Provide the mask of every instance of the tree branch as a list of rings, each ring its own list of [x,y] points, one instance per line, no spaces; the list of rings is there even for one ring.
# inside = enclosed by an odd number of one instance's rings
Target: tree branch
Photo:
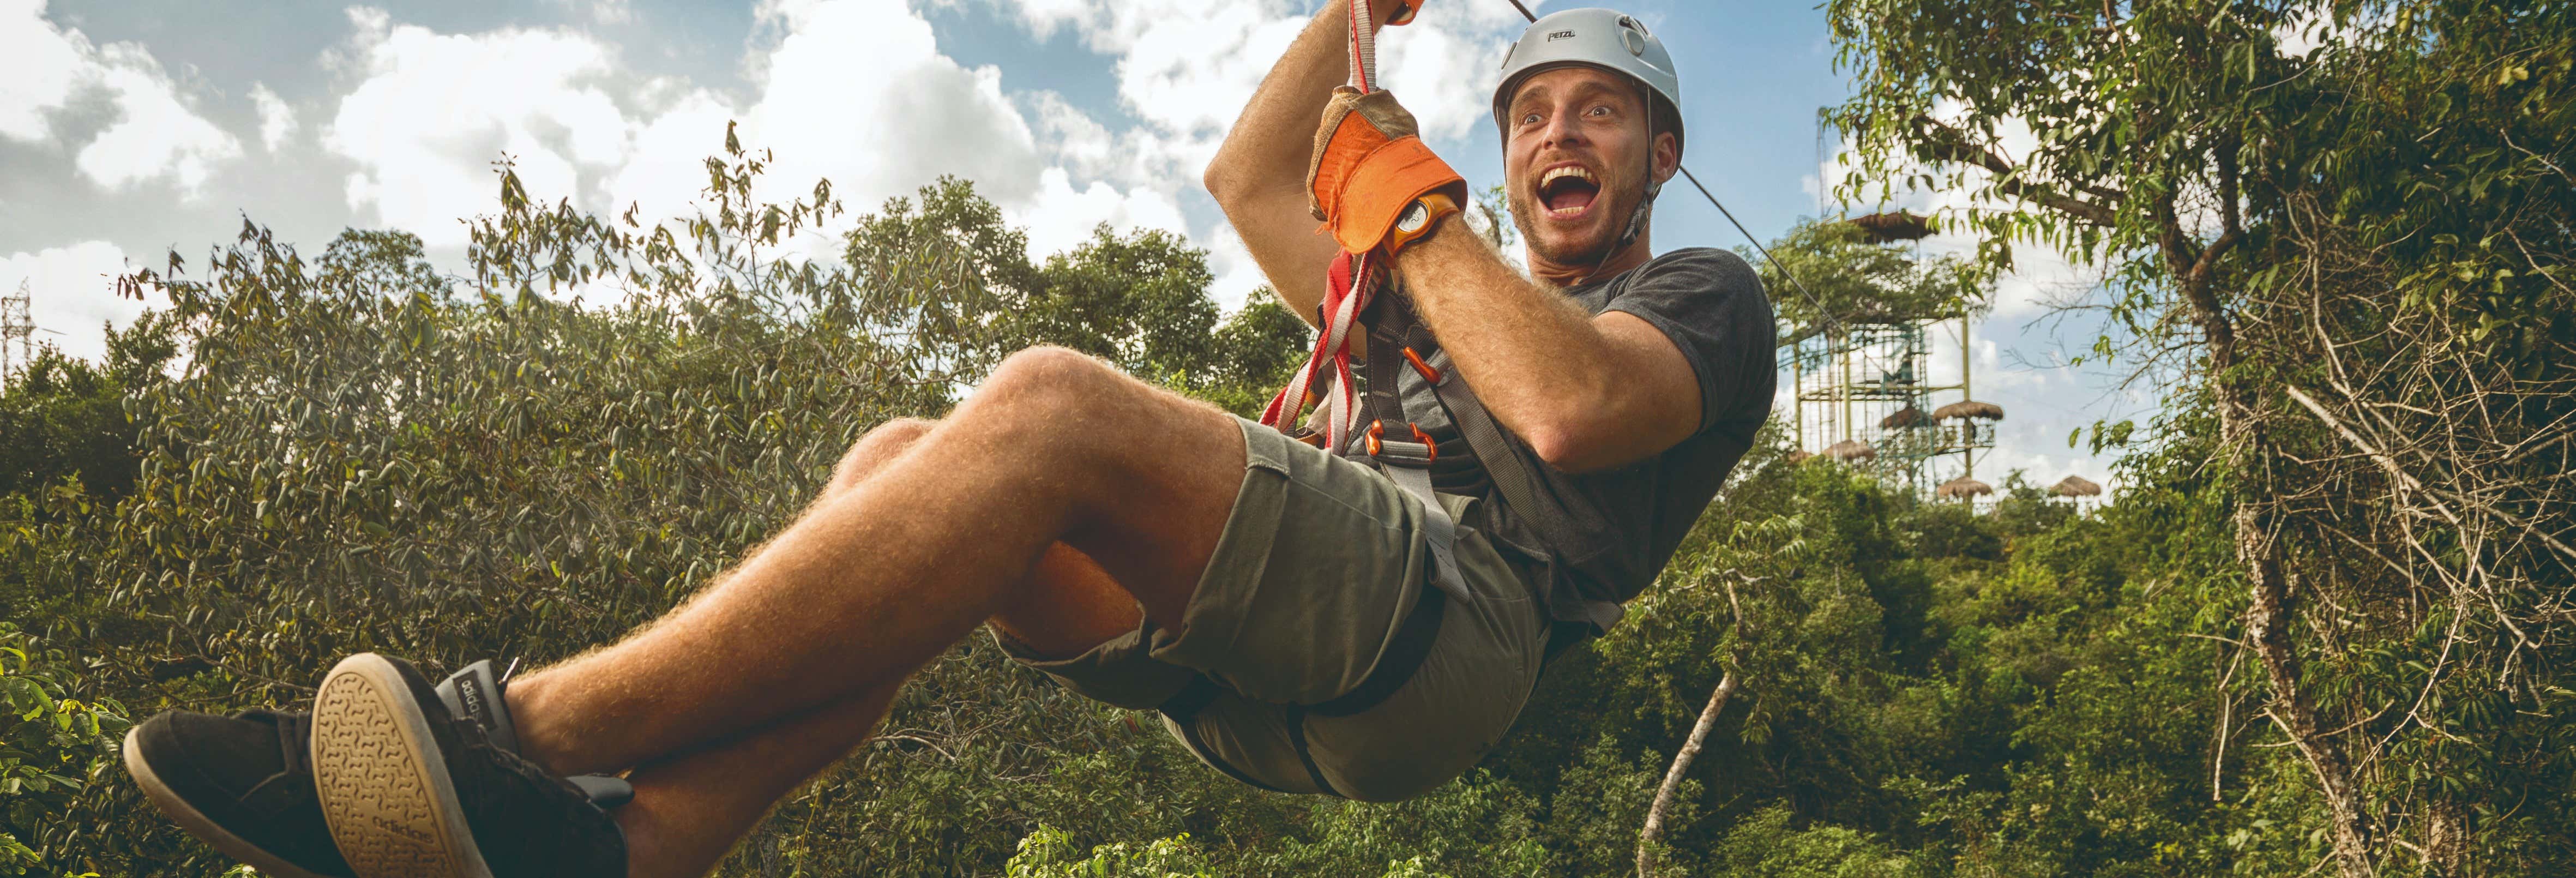
[[[1701,750],[1708,734],[1739,684],[1736,673],[1730,669],[1723,675],[1659,787],[1641,831],[1637,858],[1639,878],[1654,878],[1656,862],[1652,848],[1661,833],[1668,810],[1675,798],[1682,778]]]
[[[1925,115],[1918,114],[1910,120],[1925,133],[1925,149],[1933,159],[1970,164],[1996,175],[1998,189],[2008,196],[2037,204],[2091,225],[2106,227],[2116,224],[2111,208],[2062,193],[2048,187],[2026,182],[2014,176],[2021,168],[1990,148],[1972,143],[1964,133]],[[2116,191],[2087,186],[2087,190],[2117,198]]]
[[[1733,669],[1729,669],[1723,675],[1661,783],[1642,827],[1637,852],[1638,878],[1654,878],[1656,864],[1654,847],[1682,779],[1700,751],[1715,722],[1739,685],[1739,678]],[[1730,581],[1726,586],[1740,650],[1743,613],[1734,584]]]

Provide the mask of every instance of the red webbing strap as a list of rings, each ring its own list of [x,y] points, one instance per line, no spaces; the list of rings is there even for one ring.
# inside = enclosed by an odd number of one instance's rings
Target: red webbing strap
[[[1378,24],[1370,19],[1370,0],[1351,0],[1347,5],[1347,23],[1351,39],[1349,50],[1349,85],[1365,93],[1377,91],[1374,36]]]
[[[1366,255],[1343,253],[1335,259],[1328,273],[1327,287],[1320,314],[1321,328],[1309,359],[1264,410],[1260,423],[1292,435],[1307,404],[1324,403],[1326,449],[1337,453],[1346,447],[1347,437],[1357,415],[1349,352],[1352,325],[1374,296],[1373,265]],[[1328,396],[1322,388],[1328,364],[1336,386]]]

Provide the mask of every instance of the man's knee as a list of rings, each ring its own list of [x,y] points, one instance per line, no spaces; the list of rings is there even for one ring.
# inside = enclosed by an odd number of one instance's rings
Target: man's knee
[[[886,461],[899,454],[936,426],[936,421],[904,417],[889,420],[872,429],[858,440],[844,455],[836,466],[830,489],[834,494],[854,486]]]
[[[976,392],[974,402],[980,407],[1008,412],[1012,419],[1069,416],[1100,408],[1106,402],[1136,386],[1136,382],[1113,367],[1090,356],[1063,347],[1042,346],[1023,349],[1005,358]],[[1071,426],[1071,422],[1057,421],[1055,427]]]
[[[1054,402],[1058,399],[1082,399],[1118,389],[1134,381],[1116,368],[1071,348],[1056,348],[1052,345],[1040,345],[1006,356],[976,393],[976,397],[988,397],[996,402]]]

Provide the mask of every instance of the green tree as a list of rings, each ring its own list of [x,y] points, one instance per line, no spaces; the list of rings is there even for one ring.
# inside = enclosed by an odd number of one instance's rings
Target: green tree
[[[131,491],[138,459],[129,407],[158,382],[177,351],[170,321],[149,311],[123,330],[108,326],[106,359],[99,365],[65,355],[51,346],[41,348],[33,362],[0,385],[0,496],[36,492],[68,478],[87,494],[110,503]]]
[[[1828,115],[1855,143],[1855,172],[1842,191],[1863,201],[1904,181],[1977,197],[1957,218],[1982,235],[1988,265],[2009,267],[2014,243],[2043,243],[2109,268],[2111,313],[2138,353],[2187,345],[2213,411],[2244,608],[2241,640],[2266,686],[2262,713],[2307,770],[2277,774],[2312,781],[2316,810],[2291,820],[2317,828],[2345,875],[2392,869],[2562,871],[2576,860],[2556,804],[2571,772],[2557,675],[2572,644],[2545,621],[2576,566],[2568,525],[2569,486],[2514,450],[2568,441],[2576,303],[2563,269],[2576,241],[2576,201],[2567,198],[2576,116],[2563,97],[2576,82],[2576,11],[2563,4],[2452,2],[2188,2],[2129,4],[1837,0],[1827,10],[1857,93]],[[2009,155],[1999,144],[2025,129],[2035,142]]]
[[[48,875],[47,865],[70,860],[65,853],[84,847],[74,806],[78,796],[101,785],[119,782],[115,743],[129,725],[120,704],[73,689],[71,681],[77,674],[68,655],[6,622],[0,622],[0,795],[0,868],[0,875]]]
[[[1894,319],[1953,317],[1983,309],[1991,292],[1990,268],[1946,254],[1925,259],[1908,249],[1871,242],[1862,228],[1842,219],[1802,219],[1769,247],[1770,258],[1761,258],[1749,248],[1740,248],[1748,262],[1757,266],[1774,302],[1777,318],[1790,330],[1782,333],[1783,340],[1839,322],[1874,322]]]

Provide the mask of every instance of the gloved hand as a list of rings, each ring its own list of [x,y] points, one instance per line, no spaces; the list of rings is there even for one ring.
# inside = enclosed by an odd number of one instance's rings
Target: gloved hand
[[[1421,7],[1428,0],[1397,0],[1385,22],[1386,26],[1400,26],[1410,23],[1415,17]],[[1369,2],[1369,0],[1354,0],[1354,2]]]
[[[1357,254],[1380,250],[1390,255],[1436,228],[1442,219],[1458,212],[1466,197],[1465,181],[1419,139],[1416,120],[1385,90],[1364,94],[1346,86],[1336,89],[1323,114],[1307,179],[1312,211],[1346,252]]]

